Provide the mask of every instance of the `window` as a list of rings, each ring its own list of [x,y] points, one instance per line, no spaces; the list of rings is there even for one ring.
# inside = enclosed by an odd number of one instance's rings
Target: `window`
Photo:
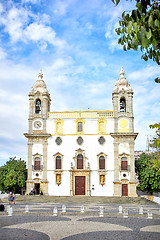
[[[80,153],[77,157],[77,169],[83,169],[83,155],[81,154]]]
[[[84,126],[85,120],[83,119],[77,119],[75,120],[76,124],[76,133],[79,134],[84,134]]]
[[[83,142],[83,138],[82,137],[78,137],[77,142],[80,146]]]
[[[36,157],[34,161],[34,170],[40,170],[40,158],[38,157]]]
[[[60,145],[62,143],[62,139],[59,137],[57,137],[55,141],[57,145]]]
[[[54,164],[55,172],[57,173],[62,172],[63,163],[62,165],[63,157],[63,155],[59,152],[57,152],[57,153],[53,155],[54,159]]]
[[[100,156],[99,159],[99,169],[105,169],[105,157],[104,156]]]
[[[105,139],[102,135],[98,140],[99,144],[103,145],[105,143]]]
[[[56,169],[61,169],[61,156],[57,156],[56,159]]]
[[[126,101],[124,97],[123,96],[120,100],[120,112],[126,112]]]
[[[78,122],[77,129],[78,127],[77,131],[79,132],[82,132],[83,131],[83,127],[82,122]]]
[[[127,157],[122,157],[121,160],[121,170],[128,170],[128,164]]]
[[[41,100],[39,99],[37,99],[35,103],[35,113],[39,114],[41,111]]]

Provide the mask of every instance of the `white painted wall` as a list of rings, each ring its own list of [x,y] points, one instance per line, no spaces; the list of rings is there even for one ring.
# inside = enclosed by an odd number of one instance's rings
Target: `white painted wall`
[[[113,196],[114,166],[114,151],[113,138],[109,134],[110,132],[114,132],[114,124],[113,119],[107,119],[107,124],[106,130],[108,135],[103,135],[106,141],[103,145],[99,144],[98,140],[101,135],[97,135],[98,129],[97,119],[85,119],[84,131],[85,135],[81,135],[84,141],[82,145],[77,144],[77,139],[79,135],[76,135],[76,126],[75,119],[63,119],[63,136],[60,136],[62,140],[61,145],[57,145],[55,141],[58,136],[51,136],[48,140],[48,153],[47,170],[48,168],[47,177],[49,182],[48,185],[48,191],[49,195],[64,196],[70,196],[70,177],[71,161],[75,167],[74,159],[76,152],[79,148],[85,151],[85,157],[87,158],[86,165],[86,169],[89,161],[91,173],[90,185],[91,183],[91,196]],[[98,160],[97,155],[101,153],[107,154],[106,165],[106,171],[107,169],[105,185],[101,186],[99,183],[98,165]],[[58,153],[63,154],[62,164],[62,168],[63,172],[62,177],[62,182],[59,186],[56,184],[55,173],[55,160],[54,155]],[[47,132],[54,135],[55,131],[55,126],[54,119],[47,119]],[[92,190],[92,185],[94,185],[94,190]]]

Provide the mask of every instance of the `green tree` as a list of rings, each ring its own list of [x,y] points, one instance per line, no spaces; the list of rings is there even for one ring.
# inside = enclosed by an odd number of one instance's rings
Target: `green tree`
[[[129,11],[124,11],[122,14],[122,18],[119,22],[120,27],[115,30],[120,37],[117,42],[122,45],[125,52],[126,51],[132,49],[136,50],[140,49],[142,52],[142,57],[146,62],[148,59],[152,59],[154,61],[159,65],[160,65],[160,0],[136,0],[136,9]],[[112,0],[113,3],[117,5],[119,4],[120,0]],[[160,79],[158,76],[155,80],[156,83],[160,83]]]
[[[139,189],[143,191],[146,191],[152,194],[153,192],[157,192],[160,191],[160,174],[157,169],[153,167],[152,154],[150,155],[146,155],[148,154],[143,153],[140,157],[136,164],[137,171],[140,183],[140,185]]]
[[[156,168],[160,175],[160,123],[157,123],[149,126],[151,127],[149,128],[156,129],[156,135],[152,140],[150,146],[153,148],[154,152],[154,153],[152,157],[153,164],[153,168]]]
[[[6,163],[4,166],[0,167],[0,189],[3,191],[13,191],[17,193],[21,193],[21,188],[25,186],[25,182],[27,178],[27,172],[26,165],[25,161],[20,159],[18,160],[17,161],[15,156],[14,158],[10,158],[10,160],[6,162]]]

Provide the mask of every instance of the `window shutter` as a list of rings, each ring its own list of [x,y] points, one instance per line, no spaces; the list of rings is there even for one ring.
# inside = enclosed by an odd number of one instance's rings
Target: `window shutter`
[[[128,162],[126,161],[121,161],[121,170],[127,170],[128,168]]]
[[[35,160],[34,170],[40,170],[40,161],[39,160]]]
[[[105,160],[104,156],[100,156],[99,159],[99,169],[105,169]]]
[[[77,169],[83,169],[83,156],[82,155],[78,155],[77,158]]]
[[[62,157],[58,156],[56,158],[56,169],[61,169],[61,158]]]

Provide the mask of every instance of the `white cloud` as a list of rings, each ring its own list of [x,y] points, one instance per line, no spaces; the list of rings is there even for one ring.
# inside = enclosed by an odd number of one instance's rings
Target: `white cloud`
[[[27,3],[36,4],[40,2],[42,0],[22,0],[22,3]]]
[[[53,8],[54,10],[53,11],[55,15],[63,16],[66,15],[67,11],[67,10],[69,6],[72,2],[72,0],[60,0],[58,1],[54,1]]]
[[[10,37],[12,43],[16,43],[20,41],[27,43],[30,41],[32,41],[36,43],[38,42],[41,49],[44,50],[47,48],[48,43],[60,48],[62,48],[66,46],[66,42],[56,37],[56,33],[51,27],[47,25],[45,25],[50,23],[50,18],[47,14],[37,15],[36,15],[26,8],[20,7],[18,8],[14,6],[11,9],[0,17],[0,21],[1,23],[4,27],[4,31],[8,33]]]
[[[0,12],[1,14],[4,10],[4,8],[1,2],[0,5]]]
[[[4,50],[4,49],[0,47],[0,60],[4,60],[7,56],[7,54]]]
[[[24,35],[26,36],[26,39],[31,40],[36,42],[41,40],[46,41],[47,41],[52,44],[54,44],[56,34],[54,30],[51,29],[53,28],[43,25],[44,24],[35,23],[35,22],[31,24],[25,29]]]
[[[138,81],[140,84],[146,82],[147,85],[148,82],[146,80],[156,77],[156,75],[159,76],[160,68],[159,66],[152,66],[148,65],[148,66],[137,71],[133,71],[133,72],[128,74],[128,78],[131,80]]]

